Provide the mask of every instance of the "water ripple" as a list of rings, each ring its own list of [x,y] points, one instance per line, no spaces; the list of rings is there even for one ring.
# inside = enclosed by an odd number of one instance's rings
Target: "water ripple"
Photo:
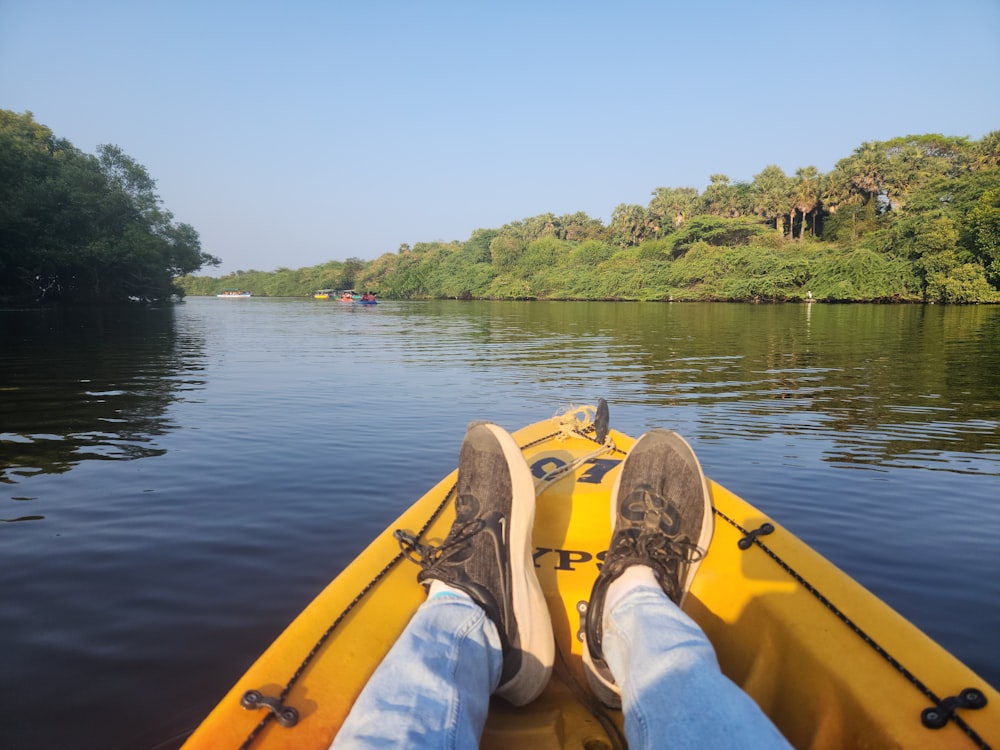
[[[6,318],[0,329],[0,519],[4,537],[0,549],[0,636],[8,646],[0,683],[12,721],[3,731],[22,746],[127,747],[139,732],[171,736],[190,727],[315,593],[416,497],[452,469],[467,422],[488,417],[511,429],[552,414],[562,405],[609,399],[613,425],[635,435],[651,427],[675,428],[692,441],[707,472],[801,536],[998,685],[1000,660],[992,639],[1000,627],[1000,561],[994,551],[1000,527],[1000,308],[692,305],[388,302],[367,310],[314,301],[254,299],[236,305],[193,299],[171,311],[63,316],[48,311]],[[108,727],[105,706],[115,704],[120,720]]]

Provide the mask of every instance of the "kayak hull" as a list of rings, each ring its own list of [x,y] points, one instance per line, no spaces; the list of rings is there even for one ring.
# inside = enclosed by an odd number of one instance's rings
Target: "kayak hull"
[[[684,605],[714,643],[722,671],[758,703],[794,746],[804,748],[878,747],[968,747],[1000,741],[1000,695],[983,680],[867,590],[761,512],[719,484],[710,482],[717,519],[712,543]],[[454,519],[452,504],[457,472],[452,472],[401,515],[323,590],[234,686],[185,744],[185,748],[327,748],[360,691],[426,595],[416,580],[418,568],[403,558],[392,532],[401,528],[429,540],[442,540]],[[520,709],[494,698],[481,745],[486,748],[622,748],[622,713],[599,706],[583,675],[579,605],[587,599],[610,536],[609,492],[634,439],[613,429],[604,445],[596,443],[587,408],[519,429],[514,435],[539,483],[546,474],[564,472],[538,491],[534,537],[536,570],[548,603],[558,648],[553,678],[538,700]],[[952,720],[937,730],[922,725],[920,712],[973,686],[988,699],[985,708],[956,710],[969,732]],[[297,724],[282,727],[267,710],[240,707],[247,690],[256,690],[299,712]],[[766,523],[774,530],[740,543]]]

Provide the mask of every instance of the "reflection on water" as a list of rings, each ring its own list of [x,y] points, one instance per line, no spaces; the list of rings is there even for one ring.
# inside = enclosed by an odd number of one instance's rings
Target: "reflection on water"
[[[1000,630],[1000,492],[1000,307],[648,304],[632,303],[384,302],[373,308],[288,298],[218,301],[211,297],[160,310],[96,311],[0,311],[0,591],[0,640],[8,646],[0,674],[0,746],[147,749],[188,731],[297,612],[384,526],[453,467],[467,421],[487,418],[513,429],[575,403],[609,399],[613,426],[636,435],[653,426],[677,429],[693,443],[707,472],[798,534],[990,680],[1000,685],[1000,656],[993,641]]]
[[[532,389],[545,382],[601,394],[616,404],[698,408],[697,430],[702,439],[753,438],[778,434],[829,439],[823,460],[849,464],[915,466],[931,470],[1000,474],[1000,318],[994,308],[974,307],[783,306],[536,303],[475,303],[457,311],[452,302],[399,311],[406,334],[419,341],[401,355],[414,366],[457,366],[505,371],[513,383],[526,379]]]
[[[87,460],[129,460],[162,455],[155,438],[171,426],[164,411],[176,397],[179,379],[201,355],[201,343],[192,339],[179,340],[174,326],[174,309],[168,307],[160,309],[34,310],[0,312],[0,349],[3,353],[0,390],[0,482],[12,484],[23,478],[41,474],[59,474]]]
[[[408,305],[386,304],[371,316],[343,354],[371,366],[397,365],[437,372],[489,370],[491,377],[537,401],[538,389],[603,395],[618,405],[699,408],[698,431],[702,439],[752,438],[778,434],[830,438],[823,459],[845,464],[916,466],[930,470],[1000,474],[1000,353],[1000,318],[994,309],[981,307],[773,306],[662,304],[445,302]],[[155,438],[171,426],[165,411],[181,391],[200,387],[204,340],[175,331],[173,308],[140,311],[4,312],[0,340],[4,358],[0,389],[0,483],[41,473],[61,473],[85,460],[129,460],[162,454]],[[342,315],[342,323],[355,325],[355,316]]]

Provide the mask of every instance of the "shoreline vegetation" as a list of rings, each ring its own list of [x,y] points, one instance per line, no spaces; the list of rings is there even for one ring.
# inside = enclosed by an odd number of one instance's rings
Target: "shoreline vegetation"
[[[582,212],[559,216],[549,213],[476,230],[465,241],[408,243],[369,262],[355,257],[295,270],[239,271],[216,278],[194,274],[221,261],[202,251],[197,231],[163,208],[149,173],[116,146],[99,146],[97,155],[85,154],[26,114],[0,110],[0,303],[24,305],[162,301],[178,295],[213,295],[230,288],[250,289],[255,296],[309,297],[317,288],[374,290],[383,299],[471,299],[653,301],[769,301],[1000,303],[1000,129],[978,140],[937,134],[913,135],[862,144],[826,174],[809,165],[788,176],[776,165],[766,166],[747,183],[714,173],[703,192],[691,187],[657,187],[647,205],[618,204],[607,224]]]
[[[807,166],[788,177],[778,166],[767,166],[747,184],[717,173],[703,192],[690,187],[654,189],[648,205],[617,205],[608,225],[583,213],[558,216],[546,214],[511,222],[497,229],[478,229],[465,241],[416,243],[370,261],[353,258],[295,270],[240,271],[218,278],[188,276],[178,281],[189,295],[208,295],[229,287],[251,288],[257,296],[310,296],[315,289],[370,289],[387,299],[468,299],[637,301],[767,301],[999,303],[1000,294],[1000,130],[977,141],[933,134],[864,143],[826,174]]]
[[[183,291],[174,283],[178,277],[196,272],[206,265],[218,265],[219,260],[201,250],[199,235],[191,225],[176,222],[155,191],[155,182],[142,166],[114,145],[99,145],[96,155],[86,154],[35,121],[30,111],[22,114],[0,109],[0,304],[23,306],[42,305],[82,305],[166,300]]]

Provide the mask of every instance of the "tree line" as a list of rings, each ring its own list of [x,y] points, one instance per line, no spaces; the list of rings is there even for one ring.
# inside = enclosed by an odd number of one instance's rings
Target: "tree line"
[[[626,300],[772,300],[1000,302],[1000,130],[979,140],[931,134],[864,143],[826,174],[809,165],[788,176],[776,165],[767,166],[749,182],[732,181],[725,174],[714,174],[703,192],[691,187],[656,187],[647,205],[619,204],[607,224],[582,212],[558,216],[550,213],[519,220],[494,229],[477,229],[466,241],[408,243],[370,262],[355,258],[299,270],[243,271],[218,279],[194,276],[181,281],[189,293],[208,294],[227,286],[243,286],[261,294],[304,295],[319,287],[373,289],[389,299],[467,298]]]
[[[809,165],[790,175],[771,164],[746,183],[715,173],[703,191],[690,187],[657,187],[646,205],[618,204],[607,223],[581,212],[559,216],[549,213],[475,231],[465,241],[408,243],[369,262],[355,257],[300,269],[241,271],[219,278],[192,275],[220,261],[202,250],[197,232],[164,209],[147,170],[115,146],[99,146],[96,155],[85,154],[26,114],[0,110],[0,301],[7,303],[161,300],[178,293],[213,294],[230,287],[249,288],[257,295],[304,296],[319,288],[371,289],[388,298],[465,298],[653,300],[794,300],[1000,302],[1000,130],[978,140],[930,133],[864,143],[826,174]]]
[[[35,121],[32,114],[0,110],[0,301],[9,304],[73,304],[163,300],[184,292],[175,282],[178,277],[198,271],[205,265],[218,265],[218,259],[202,251],[198,232],[188,224],[176,222],[155,192],[155,183],[144,167],[114,145],[99,145],[96,154],[86,154]]]

